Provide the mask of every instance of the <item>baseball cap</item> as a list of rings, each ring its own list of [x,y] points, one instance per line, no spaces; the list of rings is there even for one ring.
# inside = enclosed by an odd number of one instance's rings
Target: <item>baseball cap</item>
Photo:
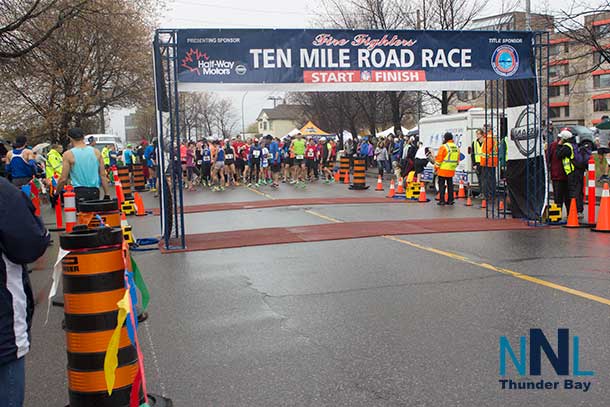
[[[563,129],[559,134],[559,137],[564,140],[572,139],[573,135],[569,130],[566,129]]]

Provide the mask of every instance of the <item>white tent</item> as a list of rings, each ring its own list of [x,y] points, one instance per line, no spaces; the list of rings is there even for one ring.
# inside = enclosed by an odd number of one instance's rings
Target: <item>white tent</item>
[[[296,128],[294,128],[294,129],[290,131],[287,135],[292,137],[296,136],[296,134],[300,133],[300,130]]]
[[[352,133],[344,129],[343,134],[343,140],[344,142],[350,139],[353,139]]]
[[[381,132],[378,132],[377,135],[378,139],[380,137],[387,137],[391,134],[395,135],[394,126],[391,126],[391,127]],[[409,130],[404,127],[401,126],[402,134],[405,135],[407,134]]]

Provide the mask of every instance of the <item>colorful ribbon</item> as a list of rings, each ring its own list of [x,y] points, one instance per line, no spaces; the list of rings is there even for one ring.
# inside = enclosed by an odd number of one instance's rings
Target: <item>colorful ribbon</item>
[[[130,310],[130,301],[129,292],[127,289],[122,299],[117,304],[119,308],[117,319],[117,324],[109,342],[106,352],[104,363],[104,374],[106,382],[108,394],[111,396],[114,385],[116,376],[115,375],[118,364],[118,349],[121,333],[121,329],[125,321],[128,314],[133,314]]]

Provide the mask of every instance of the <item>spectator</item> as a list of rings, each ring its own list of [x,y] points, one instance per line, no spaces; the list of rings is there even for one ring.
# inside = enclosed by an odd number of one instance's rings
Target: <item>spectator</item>
[[[50,238],[40,219],[34,215],[35,210],[30,200],[19,190],[10,184],[7,180],[0,178],[0,274],[1,278],[0,291],[0,405],[5,406],[23,406],[25,390],[25,357],[30,347],[30,332],[34,307],[34,300],[28,274],[25,265],[33,262],[43,254],[50,242]]]
[[[562,160],[557,155],[557,151],[560,139],[557,135],[557,139],[550,144],[547,151],[547,159],[549,163],[551,177],[553,188],[554,203],[560,208],[565,204],[566,209],[564,213],[567,213],[569,203],[568,200],[568,179],[563,167]]]

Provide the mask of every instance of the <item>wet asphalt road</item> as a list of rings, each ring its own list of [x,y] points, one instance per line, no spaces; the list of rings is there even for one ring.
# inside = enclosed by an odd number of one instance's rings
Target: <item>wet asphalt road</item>
[[[326,242],[290,244],[164,255],[152,251],[135,255],[151,291],[150,319],[139,328],[150,391],[171,396],[176,406],[607,406],[610,396],[609,304],[492,270],[487,264],[610,300],[609,235],[593,234],[586,230],[534,229],[526,231],[414,235],[391,239],[382,237]],[[554,346],[557,328],[568,328],[581,339],[580,368],[596,372],[593,378],[574,378],[593,382],[590,390],[537,390],[521,391],[501,390],[498,381],[498,339],[504,334],[514,343],[531,328],[543,328]],[[67,400],[64,335],[60,328],[62,312],[53,307],[48,325],[43,327],[46,304],[40,304],[35,319],[32,350],[27,359],[27,406],[63,406]],[[329,222],[298,207],[188,215],[187,226],[193,232],[215,231]],[[314,212],[342,221],[482,215],[482,211],[471,208],[439,208],[431,204],[414,207],[377,204],[311,207]],[[192,203],[269,199],[242,188],[222,194],[199,194],[188,197]],[[31,275],[36,291],[41,292],[48,280],[48,270],[56,252],[50,250]],[[158,228],[158,217],[129,218],[138,237],[152,236]],[[351,196],[340,187],[309,187],[310,196]],[[542,379],[563,381],[544,360]],[[304,193],[284,188],[278,192],[263,190],[271,196],[290,197]]]

